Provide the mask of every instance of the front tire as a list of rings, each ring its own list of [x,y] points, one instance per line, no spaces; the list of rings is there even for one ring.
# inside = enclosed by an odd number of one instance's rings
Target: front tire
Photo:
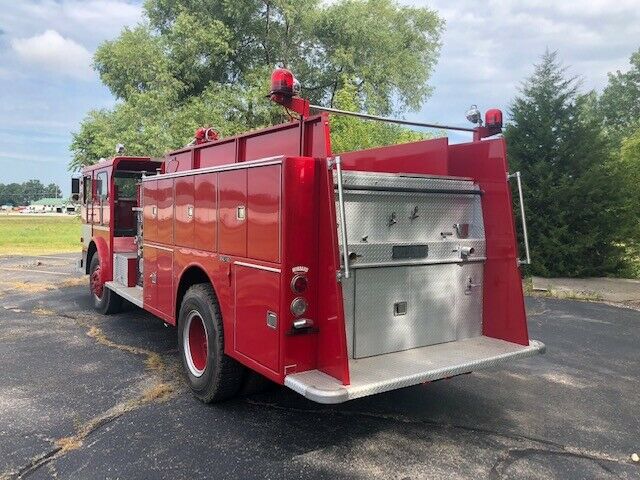
[[[90,290],[93,300],[95,309],[104,315],[116,313],[122,308],[122,298],[103,284],[100,278],[100,262],[98,253],[94,253],[91,260],[89,273],[90,285]]]
[[[195,396],[204,403],[208,403],[222,401],[232,397],[238,392],[243,380],[245,368],[235,360],[224,353],[224,335],[221,313],[211,285],[207,284],[197,284],[189,288],[183,298],[178,319],[178,343],[184,369],[188,382]]]

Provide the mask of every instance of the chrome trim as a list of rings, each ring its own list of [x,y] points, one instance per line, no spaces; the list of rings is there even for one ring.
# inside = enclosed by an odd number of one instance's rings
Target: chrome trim
[[[344,197],[342,172],[341,163],[341,156],[335,156],[334,163],[336,167],[337,179],[338,200],[340,212],[340,222],[339,222],[342,245],[343,252],[344,274],[344,278],[350,278],[349,261],[349,256],[347,236],[346,217]]]
[[[508,174],[507,179],[515,177],[517,182],[518,191],[521,217],[523,233],[523,237],[525,249],[525,253],[526,259],[524,260],[518,259],[518,265],[523,264],[530,265],[531,261],[527,227],[526,222],[526,218],[524,206],[523,193],[521,178],[521,173],[522,172],[518,171],[513,174]]]
[[[277,268],[271,267],[255,264],[239,261],[234,261],[234,264],[237,265],[260,270],[268,271],[276,273],[281,273],[281,270]]]
[[[427,265],[450,264],[456,264],[463,265],[469,263],[476,263],[485,261],[488,257],[473,257],[466,260],[457,259],[431,260],[406,261],[402,262],[396,262],[392,261],[388,262],[374,262],[358,264],[351,265],[351,269],[366,268],[388,267],[399,266]]]
[[[145,242],[144,244],[143,242],[143,247],[155,248],[156,249],[162,250],[169,251],[173,252],[174,250],[175,249],[171,248],[154,244]]]
[[[277,156],[267,157],[263,159],[241,162],[220,166],[188,170],[163,174],[159,174],[154,176],[142,179],[142,182],[152,180],[167,179],[180,177],[197,174],[202,174],[249,168],[271,165],[275,165],[282,164],[282,155]]]

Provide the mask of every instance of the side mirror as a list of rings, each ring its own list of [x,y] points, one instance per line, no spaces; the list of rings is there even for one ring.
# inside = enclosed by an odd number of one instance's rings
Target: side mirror
[[[80,179],[78,178],[72,178],[71,181],[71,200],[77,203],[80,199]]]

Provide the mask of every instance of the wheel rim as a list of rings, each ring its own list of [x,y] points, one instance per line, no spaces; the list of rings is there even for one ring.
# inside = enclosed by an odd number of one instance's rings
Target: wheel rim
[[[207,367],[208,351],[208,335],[202,318],[197,311],[191,311],[187,317],[184,330],[183,343],[183,348],[190,373],[196,377],[201,377]]]
[[[90,277],[90,290],[97,300],[102,300],[104,286],[102,282],[101,283],[100,272],[101,270],[99,264],[92,273]]]

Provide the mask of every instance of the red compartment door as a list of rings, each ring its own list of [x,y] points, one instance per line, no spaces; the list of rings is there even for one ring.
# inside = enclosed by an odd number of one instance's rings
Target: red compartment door
[[[281,201],[280,197],[281,185],[281,165],[276,165],[267,166],[248,169],[247,187],[248,191],[247,232],[247,256],[251,258],[273,262],[280,262],[280,222],[281,214],[280,209]]]
[[[278,306],[279,302],[280,273],[235,264],[235,350],[274,372],[278,372],[279,354],[279,334],[280,322]]]
[[[194,218],[195,214],[194,199],[194,176],[186,176],[184,177],[179,177],[175,179],[175,243],[177,246],[190,247],[194,246]]]
[[[219,201],[219,253],[243,257],[247,256],[247,224],[246,220],[247,210],[247,174],[246,169],[222,172],[218,173]]]
[[[157,192],[158,180],[143,181],[143,232],[145,241],[157,241]]]

